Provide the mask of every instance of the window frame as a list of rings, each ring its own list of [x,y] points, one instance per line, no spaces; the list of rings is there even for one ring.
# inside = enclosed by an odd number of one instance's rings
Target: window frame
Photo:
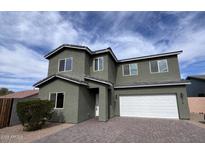
[[[58,72],[69,72],[73,70],[73,57],[67,57],[69,58],[59,59],[58,62]],[[66,61],[67,59],[71,59],[71,69],[70,70],[66,70]],[[63,71],[60,71],[59,65],[60,67],[60,62],[61,60],[65,60],[64,67]]]
[[[93,59],[93,72],[99,72],[104,70],[104,57],[102,56],[103,57],[98,57]],[[99,65],[100,67],[99,59],[102,58],[102,69],[98,69],[100,68]],[[95,61],[97,58],[98,64],[97,66],[98,70],[95,70]]]
[[[65,96],[65,92],[49,92],[49,102],[51,98],[51,94],[56,94],[55,102],[54,106],[54,109],[61,109],[59,110],[64,109]],[[63,97],[64,95],[63,100],[63,108],[57,108],[57,99],[58,93],[63,93]]]
[[[138,63],[131,63],[129,64],[123,64],[122,67],[122,72],[123,76],[138,76]],[[137,70],[136,74],[131,74],[131,69],[130,65],[131,65],[134,64],[137,66]],[[128,65],[129,67],[129,75],[125,75],[124,72],[124,65]]]
[[[161,73],[165,73],[169,72],[168,62],[167,59],[162,59],[158,60],[153,60],[158,62],[157,63],[158,72],[152,72],[151,67],[151,62],[153,61],[149,61],[149,66],[151,75],[152,74]],[[165,61],[166,62],[167,70],[168,71],[161,72],[160,69],[159,65],[160,61]]]

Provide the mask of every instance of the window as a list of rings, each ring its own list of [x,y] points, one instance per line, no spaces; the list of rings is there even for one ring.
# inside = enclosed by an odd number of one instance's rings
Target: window
[[[66,60],[60,60],[59,65],[59,72],[62,71],[64,71],[65,61]]]
[[[151,61],[150,64],[150,72],[153,73],[159,73],[168,72],[168,67],[167,60],[165,59],[163,60],[159,60]]]
[[[124,69],[124,76],[128,76],[130,73],[129,64],[125,64],[127,65],[123,65]]]
[[[123,76],[131,76],[139,74],[138,73],[138,65],[135,63],[131,64],[127,64],[123,65]]]
[[[59,72],[66,71],[72,71],[72,67],[73,59],[72,57],[68,58],[59,60]]]
[[[62,109],[63,108],[64,98],[64,93],[50,93],[49,100],[53,102],[55,104],[55,108],[58,109]]]
[[[102,57],[97,57],[99,58],[95,58],[93,62],[94,64],[94,71],[102,71],[104,68],[104,58]]]
[[[168,70],[167,64],[167,60],[160,60],[159,62],[158,60],[159,68],[160,72],[167,72]]]
[[[150,62],[151,68],[151,72],[158,72],[158,62],[156,61],[152,61]]]

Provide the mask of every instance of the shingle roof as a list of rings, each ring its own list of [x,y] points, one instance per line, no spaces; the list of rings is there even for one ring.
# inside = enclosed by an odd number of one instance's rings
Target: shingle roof
[[[45,78],[39,81],[33,85],[33,86],[37,87],[42,84],[47,82],[48,81],[52,79],[57,78],[70,82],[78,84],[87,86],[88,84],[85,82],[74,78],[59,74],[54,74],[56,75],[52,75]]]
[[[106,84],[110,86],[114,86],[112,85],[114,84],[108,81],[96,78],[88,76],[83,77],[88,80],[91,80],[92,81],[101,83]]]
[[[189,79],[193,78],[194,79],[205,80],[205,75],[196,75],[192,76],[188,76],[187,79]]]
[[[17,92],[3,96],[0,97],[1,98],[24,98],[36,95],[38,95],[39,90],[38,92],[38,90],[25,90],[27,91],[23,91]]]
[[[157,82],[142,82],[130,84],[126,84],[122,85],[121,83],[121,85],[117,85],[114,87],[115,89],[128,88],[135,88],[140,87],[138,88],[143,87],[151,87],[166,86],[172,86],[181,85],[185,85],[190,84],[190,82],[186,80],[180,80],[178,81],[173,81]]]
[[[76,45],[70,44],[62,44],[62,45],[50,52],[45,55],[44,57],[47,59],[51,56],[57,52],[61,49],[65,47],[67,47],[77,49],[82,49],[88,51],[89,53],[93,53],[92,52],[87,46]]]
[[[181,49],[180,51],[168,52],[164,53],[156,54],[145,56],[131,58],[118,60],[118,62],[127,62],[137,60],[141,60],[155,58],[168,56],[177,55],[183,52]]]
[[[131,61],[147,59],[161,57],[175,55],[177,55],[183,52],[181,50],[179,51],[170,52],[157,54],[153,55],[144,56],[140,57],[137,57],[125,59],[118,60],[117,58],[110,47],[107,47],[109,48],[93,51],[86,46],[77,45],[69,44],[64,44],[62,45],[50,52],[45,55],[44,57],[47,59],[51,56],[56,53],[61,49],[65,47],[69,48],[80,49],[87,51],[89,54],[94,55],[102,53],[110,53],[112,57],[113,57],[115,61],[119,63]]]

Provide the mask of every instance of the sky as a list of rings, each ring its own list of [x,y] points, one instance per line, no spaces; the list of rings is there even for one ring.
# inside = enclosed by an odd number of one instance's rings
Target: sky
[[[0,12],[0,87],[5,87],[15,91],[31,89],[33,84],[47,76],[48,66],[48,62],[43,56],[62,44],[74,44],[87,46],[92,50],[96,50],[111,47],[118,59],[129,58],[174,51],[183,50],[183,53],[179,55],[179,61],[181,77],[184,78],[189,75],[205,74],[205,12]]]

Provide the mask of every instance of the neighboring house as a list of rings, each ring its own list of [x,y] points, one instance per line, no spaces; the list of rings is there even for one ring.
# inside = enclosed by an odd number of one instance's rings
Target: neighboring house
[[[116,116],[141,117],[166,118],[189,119],[189,110],[187,101],[186,86],[189,82],[180,79],[179,65],[177,56],[183,51],[178,51],[134,58],[118,60],[114,54],[111,48],[95,51],[91,51],[88,47],[75,45],[64,44],[44,56],[49,60],[48,77],[34,84],[34,86],[39,88],[39,98],[52,100],[55,104],[55,114],[53,118],[53,121],[77,123],[94,117],[98,117],[99,121],[106,121],[110,118]]]
[[[29,100],[38,99],[38,90],[25,90],[27,91],[22,91],[13,93],[11,94],[5,95],[0,97],[0,99],[12,99],[12,103],[10,111],[10,118],[9,123],[8,125],[10,126],[15,125],[20,123],[19,119],[17,115],[16,108],[17,103],[21,101],[25,101]]]
[[[194,76],[187,76],[189,77],[185,78],[191,82],[191,84],[187,86],[187,95],[190,97],[205,97],[205,75],[196,75]]]

